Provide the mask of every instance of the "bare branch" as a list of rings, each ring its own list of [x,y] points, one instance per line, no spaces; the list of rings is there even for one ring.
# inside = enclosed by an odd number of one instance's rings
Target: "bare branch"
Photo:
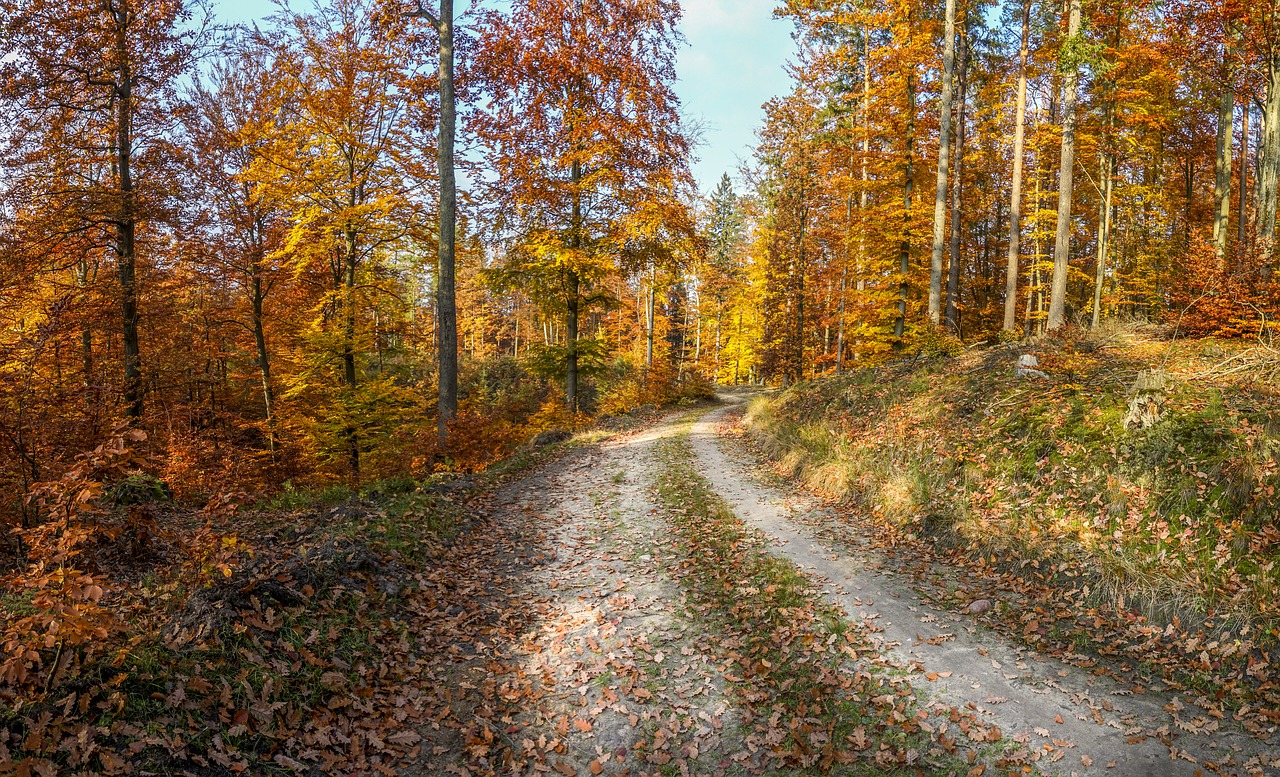
[[[417,18],[424,18],[428,19],[434,28],[438,31],[441,25],[439,17],[434,13],[423,5],[422,0],[416,0],[416,9],[406,14],[407,16]]]

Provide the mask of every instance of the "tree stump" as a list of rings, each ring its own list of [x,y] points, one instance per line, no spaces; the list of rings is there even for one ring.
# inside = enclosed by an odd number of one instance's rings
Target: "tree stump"
[[[1039,365],[1038,358],[1033,354],[1029,354],[1020,355],[1015,371],[1015,376],[1019,378],[1030,377],[1047,379],[1048,375],[1037,368]]]
[[[1141,371],[1130,391],[1132,395],[1124,422],[1125,429],[1143,429],[1152,427],[1163,419],[1169,384],[1167,373],[1162,369],[1149,369]]]

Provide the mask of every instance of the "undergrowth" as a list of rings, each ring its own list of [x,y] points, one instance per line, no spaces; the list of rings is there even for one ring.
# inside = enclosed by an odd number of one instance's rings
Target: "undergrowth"
[[[453,573],[437,564],[474,519],[466,499],[595,437],[588,434],[555,446],[529,450],[478,475],[389,478],[355,492],[346,488],[294,489],[255,507],[211,514],[173,504],[156,488],[133,488],[127,501],[103,482],[149,483],[138,478],[120,480],[123,467],[143,463],[129,448],[142,437],[131,432],[80,461],[65,477],[41,491],[42,506],[53,520],[27,532],[28,547],[56,563],[32,562],[27,576],[0,596],[0,774],[119,773],[375,773],[414,753],[418,741],[404,696],[421,679],[427,647],[413,618],[423,585],[448,588]],[[116,560],[130,553],[125,568]]]
[[[1032,348],[1050,379],[1016,378],[1013,370],[1021,350],[1002,346],[958,357],[892,364],[804,384],[752,404],[747,417],[748,432],[783,474],[839,499],[874,526],[887,545],[924,543],[954,558],[1013,573],[1047,600],[1056,598],[1093,626],[1062,629],[1079,646],[1080,638],[1111,651],[1116,632],[1093,638],[1103,620],[1112,622],[1136,660],[1153,640],[1167,639],[1184,681],[1200,675],[1224,679],[1247,699],[1254,689],[1267,690],[1280,627],[1280,537],[1276,493],[1280,483],[1280,403],[1274,387],[1252,381],[1246,373],[1216,378],[1215,365],[1231,358],[1218,343],[1152,341],[1122,330],[1098,337],[1079,332]],[[1163,365],[1173,378],[1162,421],[1147,429],[1127,429],[1123,422],[1138,371]]]

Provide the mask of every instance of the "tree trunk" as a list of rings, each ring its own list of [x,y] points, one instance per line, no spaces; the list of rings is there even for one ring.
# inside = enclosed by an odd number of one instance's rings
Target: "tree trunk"
[[[946,223],[946,204],[953,105],[953,83],[955,74],[956,0],[946,0],[943,65],[940,106],[940,126],[938,164],[936,183],[928,310],[929,319],[935,325],[939,323],[941,308],[944,238]]]
[[[356,303],[355,298],[356,272],[358,260],[357,235],[354,227],[348,225],[344,231],[345,244],[344,249],[343,298],[344,311],[342,357],[345,385],[351,395],[350,400],[354,402],[354,396],[358,383],[356,368]],[[345,430],[349,448],[349,462],[353,480],[358,481],[360,473],[360,450],[358,429],[354,426],[348,426]],[[351,196],[353,207],[357,198],[354,190]]]
[[[916,100],[913,75],[908,72],[906,80],[907,122],[905,144],[903,207],[904,232],[900,247],[899,270],[900,277],[897,310],[894,326],[894,350],[901,350],[904,344],[905,324],[909,287],[911,238],[910,233],[910,224],[914,179],[914,141]]]
[[[1024,0],[1017,95],[1010,222],[1003,329],[1007,332],[1015,331],[1016,324],[1017,283],[1020,253],[1020,237],[1022,208],[1021,195],[1024,157],[1026,105],[1031,7],[1031,0]]]
[[[966,31],[961,29],[959,40],[959,54],[957,88],[957,99],[956,153],[953,167],[950,250],[945,311],[945,322],[958,336],[960,331],[957,311],[961,261],[961,243],[963,179],[963,167],[966,137],[966,102],[968,53]]]
[[[1235,97],[1233,88],[1229,85],[1224,87],[1220,97],[1218,117],[1218,132],[1215,162],[1215,211],[1213,229],[1213,240],[1216,256],[1220,267],[1225,266],[1226,252],[1228,243],[1231,206],[1232,161],[1232,149],[1234,134],[1234,119]]]
[[[454,23],[453,0],[440,0],[440,14],[438,18],[440,122],[438,135],[439,215],[438,272],[437,296],[439,341],[438,360],[438,438],[443,441],[448,436],[448,424],[456,418],[458,405],[458,374],[457,319],[455,284],[456,189],[454,154],[456,124],[456,102],[454,84]]]
[[[1247,94],[1242,101],[1241,122],[1241,146],[1239,162],[1240,170],[1239,174],[1240,178],[1238,195],[1237,236],[1238,242],[1243,251],[1247,238],[1249,177],[1250,159],[1249,155],[1250,143],[1250,118],[1251,108]]]
[[[1275,258],[1275,234],[1277,211],[1277,189],[1280,184],[1280,49],[1270,57],[1267,73],[1267,88],[1263,111],[1262,140],[1260,145],[1259,194],[1257,206],[1257,224],[1258,248],[1270,263]]]
[[[132,66],[127,38],[133,12],[125,5],[111,11],[115,31],[117,80],[114,97],[116,113],[115,164],[119,198],[119,210],[115,219],[115,246],[120,293],[124,371],[124,398],[126,414],[132,420],[141,419],[144,408],[144,387],[141,371],[138,302],[136,279],[136,217],[135,187],[132,176],[132,124],[134,107]]]
[[[577,273],[571,270],[566,274],[566,285],[568,294],[566,320],[567,351],[566,356],[566,398],[568,409],[576,414],[578,407],[578,352],[577,348],[579,319],[580,279]]]
[[[578,410],[578,331],[580,307],[581,279],[575,270],[570,269],[566,272],[565,283],[567,295],[566,322],[567,349],[566,354],[566,401],[568,409],[575,414]],[[581,197],[579,186],[582,176],[581,163],[575,159],[571,164],[572,207],[571,216],[571,247],[576,250],[581,250],[582,240],[582,219]]]
[[[1079,72],[1079,62],[1071,62],[1064,76],[1063,89],[1061,159],[1058,208],[1051,293],[1047,324],[1047,329],[1056,330],[1065,323],[1065,299],[1067,287],[1071,241],[1071,221],[1073,198],[1073,172],[1075,157],[1076,110]],[[1081,20],[1081,0],[1070,0],[1068,40],[1074,43],[1080,34]]]
[[[268,431],[268,449],[274,454],[276,449],[276,436],[275,399],[264,327],[264,304],[265,294],[262,281],[262,263],[259,257],[250,266],[251,282],[252,327],[254,336],[263,391],[265,409]]]
[[[651,267],[648,288],[645,300],[646,346],[646,366],[652,368],[654,360],[656,317],[656,268]]]
[[[82,384],[86,405],[87,417],[92,421],[97,415],[97,402],[93,385],[94,363],[92,341],[92,332],[84,315],[88,310],[89,265],[87,260],[82,258],[76,265],[76,280],[82,307],[82,322],[80,326]]]
[[[739,305],[737,327],[737,334],[735,342],[735,352],[734,375],[733,384],[738,385],[741,376],[740,371],[741,354],[743,346],[742,342],[743,326],[743,311]]]
[[[805,241],[808,209],[803,203],[807,193],[806,188],[802,186],[799,193],[801,199],[797,243],[797,301],[794,336],[795,341],[794,376],[796,382],[803,380],[805,328],[805,285],[806,263]]]
[[[721,298],[717,295],[716,302],[715,337],[714,354],[714,368],[715,370],[713,382],[719,383],[721,364],[722,330],[723,302]]]
[[[1115,162],[1114,154],[1110,146],[1112,129],[1114,122],[1114,107],[1110,92],[1108,92],[1105,114],[1105,131],[1100,152],[1099,167],[1099,181],[1102,188],[1101,194],[1102,202],[1099,215],[1095,280],[1091,328],[1096,329],[1100,326],[1102,292],[1110,245]]]
[[[848,268],[849,258],[846,251],[846,259],[841,271],[840,287],[837,320],[837,336],[835,369],[836,375],[840,375],[842,371],[845,340],[845,322]],[[846,236],[846,246],[853,228],[852,212],[853,208],[853,198],[851,193],[847,199],[846,216],[847,231]]]
[[[1040,156],[1038,153],[1036,159],[1033,228],[1033,253],[1027,297],[1026,333],[1029,337],[1035,330],[1036,321],[1032,320],[1032,311],[1039,313],[1043,307],[1043,282],[1040,264],[1042,260],[1041,252],[1042,248],[1040,233],[1043,176]],[[1040,119],[1040,114],[1037,110],[1037,123]]]

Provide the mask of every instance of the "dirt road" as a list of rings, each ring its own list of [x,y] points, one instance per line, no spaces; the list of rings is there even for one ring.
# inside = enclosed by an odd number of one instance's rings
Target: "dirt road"
[[[471,601],[433,604],[433,613],[466,606],[475,616],[451,620],[451,628],[471,629],[466,649],[436,656],[439,708],[418,764],[405,774],[692,775],[850,773],[999,774],[1029,769],[1052,775],[1271,774],[1270,745],[1234,731],[1228,717],[1193,735],[1179,727],[1177,698],[1154,693],[1138,696],[1110,680],[1014,646],[967,614],[937,609],[923,600],[870,549],[816,540],[813,526],[838,519],[802,497],[761,484],[749,462],[717,435],[717,427],[739,408],[730,405],[672,417],[651,428],[576,449],[544,468],[499,490],[487,508],[488,535],[456,552],[476,552],[475,579],[457,582]],[[766,686],[777,673],[747,677],[743,666],[771,666],[767,659],[742,660],[750,639],[725,639],[726,623],[696,585],[696,560],[679,528],[699,519],[655,486],[661,472],[684,466],[716,493],[767,552],[810,577],[823,600],[842,609],[846,623],[829,625],[828,647],[848,628],[845,663],[834,669],[885,687],[889,721],[924,739],[870,739],[837,721],[818,721],[803,700],[797,715],[785,691],[798,675],[778,679],[777,695]],[[827,744],[825,760],[783,742],[798,741],[807,721],[848,741]],[[800,617],[803,605],[778,611]]]

